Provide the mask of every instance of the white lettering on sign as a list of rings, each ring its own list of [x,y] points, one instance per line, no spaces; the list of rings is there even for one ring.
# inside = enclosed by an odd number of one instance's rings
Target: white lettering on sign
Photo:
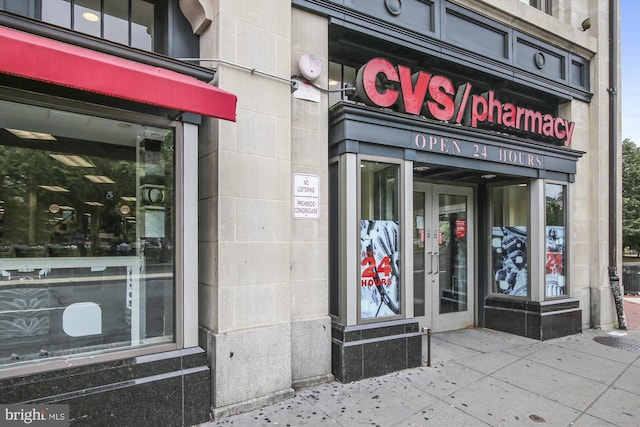
[[[319,176],[304,174],[294,174],[294,178],[293,183],[294,187],[293,202],[293,214],[296,219],[319,219]]]

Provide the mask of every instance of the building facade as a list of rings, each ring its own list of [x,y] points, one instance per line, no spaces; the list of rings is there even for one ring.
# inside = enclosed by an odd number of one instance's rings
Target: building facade
[[[424,334],[469,327],[486,327],[541,340],[617,325],[614,292],[621,260],[620,139],[618,128],[617,3],[588,0],[519,1],[415,0],[179,0],[35,0],[16,2],[0,0],[0,101],[2,105],[0,150],[0,404],[68,404],[72,425],[192,425],[292,397],[296,388],[336,379],[345,382],[421,365],[426,357]]]

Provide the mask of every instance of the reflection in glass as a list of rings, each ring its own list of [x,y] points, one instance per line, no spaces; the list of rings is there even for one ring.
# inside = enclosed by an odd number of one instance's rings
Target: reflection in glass
[[[438,238],[439,250],[439,310],[440,314],[467,311],[467,288],[468,284],[467,269],[467,200],[466,196],[459,195],[439,194],[439,234]]]
[[[491,242],[492,253],[493,291],[500,294],[516,296],[528,296],[528,251],[527,246],[528,188],[525,184],[493,187],[491,193],[492,215]]]
[[[545,185],[546,213],[545,275],[546,279],[545,293],[546,297],[562,296],[567,295],[565,272],[565,261],[566,257],[565,250],[565,226],[566,222],[565,203],[565,186],[558,184],[552,184],[548,183]]]
[[[414,192],[413,199],[413,248],[414,270],[414,317],[420,317],[425,315],[425,275],[426,277],[425,264],[425,192]]]
[[[0,366],[37,359],[129,348],[153,344],[174,342],[174,263],[173,246],[174,131],[169,128],[161,128],[10,102],[0,101],[3,114],[0,118]],[[54,135],[54,140],[28,139],[6,131],[7,127]]]

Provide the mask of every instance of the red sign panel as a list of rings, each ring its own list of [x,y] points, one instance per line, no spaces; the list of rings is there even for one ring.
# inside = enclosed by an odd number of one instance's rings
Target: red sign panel
[[[456,237],[459,238],[464,238],[466,235],[467,229],[467,225],[466,220],[461,219],[457,219],[455,223],[455,229]]]

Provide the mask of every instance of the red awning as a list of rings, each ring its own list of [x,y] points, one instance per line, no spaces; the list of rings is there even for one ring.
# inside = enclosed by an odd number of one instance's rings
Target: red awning
[[[232,94],[193,78],[173,71],[136,62],[0,26],[0,72],[25,78],[137,102],[234,121],[236,120],[236,96]]]

